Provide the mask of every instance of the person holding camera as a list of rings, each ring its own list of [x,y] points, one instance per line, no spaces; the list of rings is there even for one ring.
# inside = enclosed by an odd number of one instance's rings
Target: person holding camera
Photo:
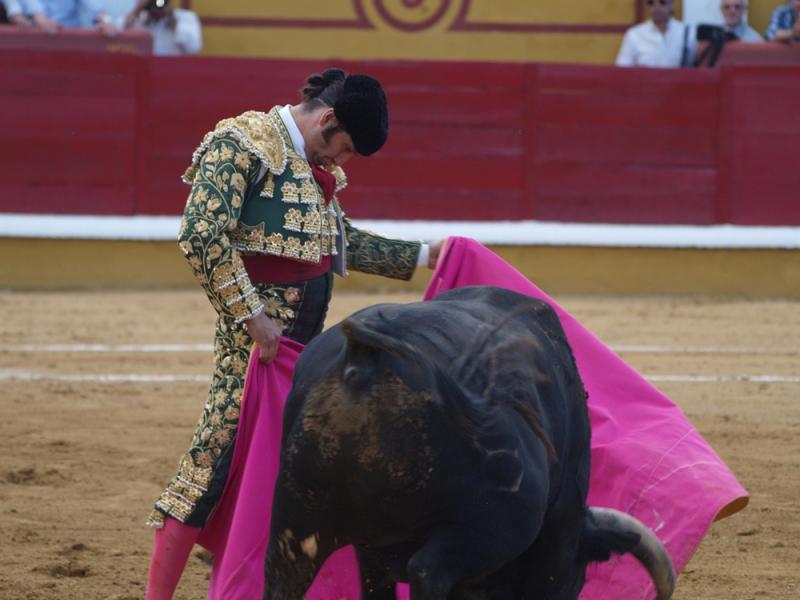
[[[693,64],[696,42],[690,26],[684,24],[673,17],[675,0],[645,0],[651,19],[627,29],[616,62],[616,66],[669,67],[687,67]]]
[[[747,42],[760,42],[763,38],[754,30],[748,26],[744,17],[747,10],[747,0],[722,0],[720,6],[724,24],[720,26],[715,24],[698,24],[697,29],[697,36],[698,45],[695,63],[695,67],[714,67],[719,59],[724,47],[727,43],[740,41]]]
[[[200,20],[196,13],[190,10],[176,9],[172,6],[171,0],[138,0],[136,6],[126,18],[124,24],[125,29],[144,29],[150,32],[153,40],[153,55],[171,55],[169,56],[194,54],[200,51],[202,47],[202,38]]]
[[[724,21],[724,30],[729,33],[734,35],[736,40],[746,42],[758,42],[763,41],[762,36],[755,30],[747,24],[745,17],[747,13],[748,5],[748,0],[721,0],[720,8]]]
[[[787,43],[795,43],[800,42],[800,21],[797,16],[800,11],[800,0],[789,0],[783,6],[779,6],[773,11],[769,25],[765,35],[765,40]]]

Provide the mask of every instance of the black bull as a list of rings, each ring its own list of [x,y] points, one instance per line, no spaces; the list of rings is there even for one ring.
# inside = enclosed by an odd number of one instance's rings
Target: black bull
[[[319,336],[302,352],[284,414],[281,466],[275,491],[266,573],[265,599],[301,600],[324,560],[337,548],[353,543],[358,551],[364,599],[393,599],[394,581],[409,581],[412,600],[481,599],[577,599],[589,561],[607,560],[611,553],[632,552],[652,575],[660,598],[670,598],[674,584],[672,565],[662,545],[644,525],[621,512],[586,507],[590,466],[590,428],[584,388],[558,317],[546,303],[499,288],[475,287],[454,289],[428,302],[403,305],[384,304],[364,309]]]

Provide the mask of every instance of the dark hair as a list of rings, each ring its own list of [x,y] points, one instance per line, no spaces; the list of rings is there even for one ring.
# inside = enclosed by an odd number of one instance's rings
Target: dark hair
[[[310,111],[320,107],[332,107],[338,124],[325,130],[323,134],[328,141],[335,132],[342,130],[349,134],[358,153],[365,156],[371,155],[382,147],[388,137],[388,114],[386,98],[381,84],[374,78],[364,75],[347,75],[342,69],[332,68],[324,71],[321,75],[315,74],[308,77],[305,87],[301,90],[303,110]]]
[[[336,68],[326,69],[322,74],[313,74],[308,77],[306,84],[301,91],[303,104],[309,104],[308,108],[322,105],[333,107],[343,91],[345,82],[347,75],[343,70]]]

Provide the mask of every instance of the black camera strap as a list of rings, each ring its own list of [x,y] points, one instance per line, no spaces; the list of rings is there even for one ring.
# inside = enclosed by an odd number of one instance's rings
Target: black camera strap
[[[682,50],[681,67],[685,67],[689,66],[688,51],[688,39],[690,26],[686,23],[684,26],[683,46]]]

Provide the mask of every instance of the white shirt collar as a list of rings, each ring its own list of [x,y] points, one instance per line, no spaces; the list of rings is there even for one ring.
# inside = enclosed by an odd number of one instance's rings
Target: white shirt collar
[[[673,16],[668,19],[666,30],[662,33],[658,28],[652,19],[649,20],[650,27],[652,32],[657,33],[663,35],[668,35],[672,29],[674,29],[678,23],[678,22]]]
[[[284,107],[280,108],[278,112],[286,127],[290,136],[293,145],[295,150],[302,158],[307,160],[305,149],[305,141],[291,113],[291,105],[286,104]]]

